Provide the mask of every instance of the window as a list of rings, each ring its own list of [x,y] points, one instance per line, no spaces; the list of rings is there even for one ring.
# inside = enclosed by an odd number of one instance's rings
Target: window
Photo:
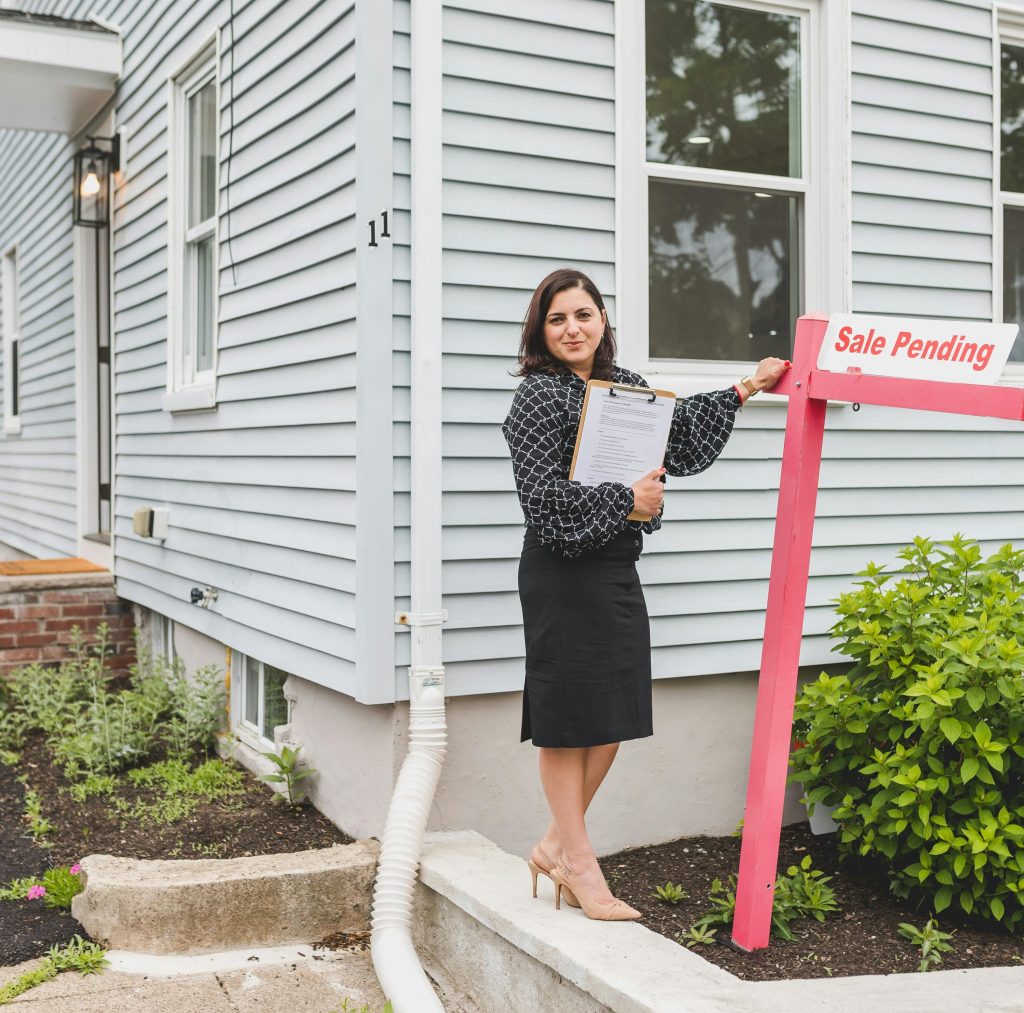
[[[16,247],[12,247],[0,257],[0,323],[2,342],[0,349],[0,367],[3,373],[3,432],[12,435],[20,432],[20,318],[18,252]]]
[[[999,178],[1002,230],[1002,320],[1023,326],[1009,355],[1009,363],[1024,363],[1024,23],[1014,31],[1013,25],[1004,25],[1003,35],[1006,39],[1001,46],[1000,61],[1000,129]]]
[[[649,0],[621,6],[618,224],[623,238],[618,257],[618,310],[623,359],[656,376],[733,374],[767,355],[790,356],[795,319],[808,307],[839,313],[849,306],[848,233],[843,197],[847,181],[842,162],[846,117],[844,16],[835,9],[827,21],[824,6],[815,0]],[[826,63],[819,55],[830,41],[837,55]],[[825,172],[830,157],[836,172]]]
[[[232,651],[232,684],[235,690],[235,721],[240,730],[274,745],[274,728],[289,723],[289,703],[283,692],[288,673],[263,662]]]
[[[169,155],[171,161],[170,250],[168,394],[164,407],[183,410],[214,407],[217,331],[217,245],[219,132],[218,65],[215,47],[209,47],[171,82],[170,97],[172,121]]]
[[[162,657],[169,666],[173,667],[176,657],[174,642],[174,622],[168,617],[155,612],[150,612],[153,657],[157,658]]]

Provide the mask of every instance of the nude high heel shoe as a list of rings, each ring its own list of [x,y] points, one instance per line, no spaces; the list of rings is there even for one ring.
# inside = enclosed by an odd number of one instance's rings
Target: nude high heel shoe
[[[606,902],[596,901],[588,896],[573,873],[560,858],[558,865],[550,870],[549,875],[556,888],[556,909],[560,908],[561,894],[571,887],[585,915],[593,920],[615,921],[640,919],[643,915],[618,898]]]
[[[532,897],[537,899],[537,875],[542,874],[551,878],[551,870],[554,864],[538,844],[534,848],[528,861],[528,865],[532,876]],[[580,903],[570,889],[563,888],[564,896],[566,903],[573,907],[580,908]]]

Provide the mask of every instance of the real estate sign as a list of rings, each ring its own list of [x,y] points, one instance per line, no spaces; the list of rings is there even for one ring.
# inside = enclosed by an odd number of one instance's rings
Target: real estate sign
[[[860,373],[915,379],[980,384],[996,384],[1004,368],[1018,331],[1017,324],[997,324],[973,321],[956,321],[880,316],[835,314],[830,317],[817,362],[817,368],[837,373]]]

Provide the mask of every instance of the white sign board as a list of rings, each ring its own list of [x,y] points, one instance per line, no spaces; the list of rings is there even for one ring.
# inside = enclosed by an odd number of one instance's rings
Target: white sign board
[[[980,384],[995,384],[1001,375],[1018,332],[1018,325],[866,315],[837,315],[830,318],[817,363],[819,369],[842,373],[850,372],[906,378]]]

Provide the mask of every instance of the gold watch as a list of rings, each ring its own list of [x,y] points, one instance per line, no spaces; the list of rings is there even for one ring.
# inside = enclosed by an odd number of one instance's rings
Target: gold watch
[[[755,387],[754,383],[751,377],[747,376],[743,376],[739,381],[747,391],[749,398],[759,392],[759,389]]]

